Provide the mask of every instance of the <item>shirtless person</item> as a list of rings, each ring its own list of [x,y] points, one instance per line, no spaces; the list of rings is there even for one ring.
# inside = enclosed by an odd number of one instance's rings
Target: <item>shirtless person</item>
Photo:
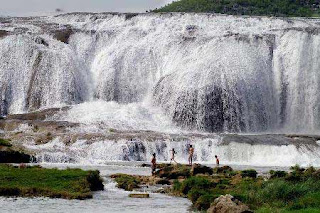
[[[174,149],[174,148],[171,150],[172,154],[170,162],[170,165],[173,160],[176,164],[178,162],[175,161],[175,157],[176,151]]]
[[[192,165],[193,156],[194,152],[194,147],[193,149],[192,145],[190,145],[189,151],[189,155],[188,162],[189,160],[189,165]]]
[[[156,154],[154,153],[151,161],[152,165],[151,167],[152,169],[152,175],[155,175],[156,169]]]

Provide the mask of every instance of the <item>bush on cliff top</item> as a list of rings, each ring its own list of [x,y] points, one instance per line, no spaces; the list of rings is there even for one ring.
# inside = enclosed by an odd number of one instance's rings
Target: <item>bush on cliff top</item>
[[[197,12],[214,13],[218,13],[234,15],[246,15],[269,16],[298,16],[302,17],[319,16],[319,6],[320,2],[317,0],[266,0],[263,1],[259,0],[191,0],[181,0],[179,1],[175,1],[159,9],[156,9],[152,12]]]

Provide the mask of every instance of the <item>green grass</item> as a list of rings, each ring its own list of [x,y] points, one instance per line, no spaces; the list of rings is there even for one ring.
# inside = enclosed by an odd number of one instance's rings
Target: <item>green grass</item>
[[[135,188],[139,188],[140,180],[130,175],[124,174],[116,174],[112,176],[115,177],[115,181],[117,182],[117,187],[124,189],[127,191],[131,191]]]
[[[293,166],[290,173],[279,171],[280,172],[270,171],[272,176],[268,181],[260,177],[256,177],[256,173],[253,169],[240,172],[241,176],[231,176],[226,173],[203,177],[197,176],[188,178],[182,182],[175,181],[172,189],[174,194],[187,197],[192,201],[194,207],[200,210],[204,210],[208,208],[211,202],[220,195],[230,194],[247,205],[256,212],[320,212],[320,171],[312,167],[304,169],[297,166]],[[238,183],[234,183],[236,179]]]
[[[319,7],[318,9],[319,2],[316,0],[249,0],[185,0],[178,0],[180,1],[175,1],[159,9],[155,9],[153,12],[198,12],[215,13],[219,13],[235,15],[254,15],[261,16],[259,15],[268,16],[295,16],[306,17],[319,16]]]
[[[91,191],[99,190],[103,190],[103,184],[98,171],[84,171],[80,169],[68,169],[64,170],[52,169],[48,169],[37,167],[33,167],[19,168],[8,165],[0,165],[0,196],[20,196],[33,197],[40,196],[56,198],[77,199],[84,199],[92,197]]]
[[[0,146],[11,147],[12,145],[8,140],[0,138]]]

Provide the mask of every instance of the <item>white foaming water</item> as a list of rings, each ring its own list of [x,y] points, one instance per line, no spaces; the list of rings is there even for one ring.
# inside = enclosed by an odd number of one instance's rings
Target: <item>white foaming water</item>
[[[227,163],[261,165],[310,164],[319,165],[318,158],[319,146],[315,144],[311,147],[302,144],[285,146],[232,143],[225,145],[219,144],[220,138],[205,139],[197,135],[184,137],[185,131],[218,132],[273,132],[308,133],[319,134],[320,124],[319,92],[320,78],[320,35],[319,19],[289,19],[258,17],[242,17],[202,14],[178,14],[171,14],[68,14],[55,17],[20,18],[5,18],[0,20],[0,29],[8,31],[6,35],[0,38],[0,114],[9,114],[59,106],[69,105],[72,109],[57,115],[54,119],[80,123],[81,126],[70,131],[89,132],[105,132],[110,128],[129,131],[152,130],[167,137],[157,140],[138,140],[130,141],[121,137],[114,140],[79,141],[66,147],[59,138],[45,146],[26,145],[38,151],[41,159],[50,162],[93,162],[139,160],[148,161],[153,151],[159,155],[159,160],[168,161],[171,148],[176,146],[179,161],[185,162],[187,158],[187,144],[191,143],[196,146],[196,160],[200,162],[212,162],[214,154],[221,156],[221,161]],[[181,134],[182,140],[173,142],[165,135],[173,132]],[[183,135],[177,127],[184,129]]]
[[[0,24],[0,29],[8,31],[8,35],[0,38],[0,114],[24,112],[46,107],[60,106],[81,103],[96,100],[112,101],[122,104],[140,103],[147,100],[149,104],[153,104],[164,109],[166,115],[174,124],[184,128],[208,131],[247,132],[273,131],[281,129],[292,132],[319,133],[320,125],[319,91],[320,79],[319,71],[320,63],[319,20],[270,18],[264,17],[240,17],[204,14],[140,14],[135,16],[126,14],[68,14],[55,17],[20,18],[5,18]],[[56,39],[57,35],[56,30],[60,31],[60,40]],[[124,127],[130,126],[135,122],[129,121]],[[143,127],[148,125],[134,121]]]
[[[176,140],[172,138],[162,140],[148,141],[143,141],[134,139],[129,141],[122,139],[116,141],[112,140],[98,141],[89,143],[85,140],[81,140],[69,146],[68,146],[56,139],[45,145],[24,144],[29,149],[35,151],[40,162],[59,163],[79,163],[84,165],[91,164],[106,164],[107,162],[136,161],[148,162],[151,158],[153,153],[156,153],[158,162],[169,162],[171,157],[171,151],[173,147],[177,153],[175,157],[176,161],[180,163],[188,163],[188,150],[190,143],[195,147],[194,161],[199,163],[214,164],[215,160],[214,156],[218,155],[222,164],[235,165],[270,166],[279,166],[286,167],[298,164],[302,166],[320,166],[320,147],[315,145],[305,145],[301,144],[300,146],[288,145],[252,145],[244,143],[238,143],[232,142],[227,145],[221,144],[221,137],[219,136],[204,139],[195,136],[187,138]]]
[[[164,114],[161,109],[156,108],[142,103],[120,104],[114,102],[96,101],[92,101],[73,106],[70,110],[55,118],[55,119],[78,123],[85,124],[84,131],[85,131],[97,125],[101,128],[112,128],[120,130],[149,130],[167,132],[179,132],[178,128],[173,126],[171,122]]]

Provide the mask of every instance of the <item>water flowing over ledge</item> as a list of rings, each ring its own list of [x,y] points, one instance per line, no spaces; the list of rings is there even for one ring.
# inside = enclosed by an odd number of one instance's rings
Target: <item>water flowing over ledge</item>
[[[156,153],[159,161],[169,162],[171,155],[170,149],[174,148],[177,151],[176,160],[181,163],[187,163],[188,155],[188,145],[191,144],[195,147],[195,152],[194,159],[196,162],[214,164],[215,160],[214,155],[218,155],[223,164],[262,166],[286,166],[298,164],[305,166],[313,165],[320,166],[319,154],[320,152],[320,147],[313,144],[300,144],[298,147],[292,144],[288,145],[281,145],[257,144],[252,145],[245,143],[241,143],[231,142],[227,145],[220,144],[221,137],[217,136],[216,138],[201,139],[193,137],[189,139],[181,141],[162,140],[156,141],[143,141],[136,139],[132,141],[121,140],[117,141],[110,141],[106,140],[89,143],[80,140],[69,146],[62,143],[58,138],[44,145],[37,146],[33,145],[25,145],[28,149],[36,151],[39,162],[60,163],[101,164],[109,162],[126,161],[148,161],[152,158],[152,153]]]
[[[153,152],[157,154],[159,161],[169,161],[171,148],[176,148],[178,162],[186,163],[188,144],[195,145],[195,162],[214,163],[214,154],[219,156],[223,164],[278,166],[290,166],[295,164],[320,166],[319,138],[311,135],[319,134],[320,126],[320,21],[316,19],[293,19],[258,17],[244,17],[202,14],[147,14],[75,13],[49,17],[0,18],[0,115],[7,115],[7,119],[0,121],[0,136],[10,137],[13,142],[35,153],[40,161],[58,163],[102,164],[108,161],[149,161]]]
[[[319,89],[320,81],[320,52],[319,19],[293,19],[258,17],[242,17],[204,14],[107,14],[76,13],[50,17],[12,18],[0,18],[0,114],[11,114],[32,111],[40,108],[57,107],[99,100],[110,101],[110,110],[114,110],[111,103],[130,104],[137,112],[142,103],[162,109],[166,117],[173,125],[188,130],[197,130],[213,132],[273,132],[281,129],[286,132],[319,133],[320,125]]]

